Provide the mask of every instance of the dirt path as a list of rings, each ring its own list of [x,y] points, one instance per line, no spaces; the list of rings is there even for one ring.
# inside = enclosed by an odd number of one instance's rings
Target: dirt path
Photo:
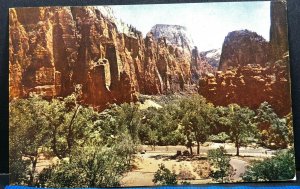
[[[123,186],[153,186],[154,184],[152,180],[156,171],[159,169],[159,165],[163,163],[169,170],[173,171],[177,174],[182,170],[188,170],[191,174],[195,176],[195,180],[185,180],[193,184],[200,184],[207,183],[211,181],[210,179],[201,178],[196,172],[194,165],[195,161],[185,160],[171,159],[169,158],[175,154],[174,152],[146,152],[146,154],[137,154],[135,166],[136,164],[137,168],[126,174],[122,180]],[[180,183],[181,181],[177,182]]]
[[[181,150],[182,151],[186,150],[186,146],[156,146],[155,151],[150,147],[144,145],[142,148],[147,152],[144,154],[138,154],[136,160],[136,169],[126,174],[122,180],[123,186],[150,186],[154,184],[152,181],[154,174],[159,168],[159,164],[163,163],[168,170],[175,171],[177,175],[181,169],[185,169],[190,171],[195,176],[195,180],[187,180],[192,184],[200,184],[212,182],[212,179],[201,178],[197,173],[195,169],[197,162],[185,159],[186,160],[173,159],[169,157],[175,155],[177,150]],[[240,176],[246,171],[247,164],[248,165],[247,161],[243,160],[244,157],[238,157],[232,156],[230,162],[231,165],[235,171],[235,174],[231,178],[236,181],[242,180]],[[257,157],[264,158],[272,155],[273,151],[266,153],[264,152],[269,149],[260,148],[256,149],[250,148],[241,148],[241,155],[251,155],[251,157]],[[236,150],[233,144],[218,144],[216,143],[209,146],[201,146],[201,156],[206,158],[208,149],[213,149],[217,148],[221,145],[224,145],[227,150],[230,154],[234,155]]]
[[[168,170],[174,171],[178,175],[180,171],[184,170],[189,172],[189,174],[194,175],[194,179],[190,180],[185,180],[193,184],[201,184],[208,183],[212,182],[212,179],[209,179],[208,176],[202,176],[208,174],[203,174],[206,166],[202,163],[207,163],[206,159],[208,150],[217,148],[221,146],[225,147],[229,155],[235,155],[236,149],[233,144],[208,143],[208,144],[201,146],[200,150],[202,159],[180,158],[173,158],[177,151],[179,150],[182,152],[188,149],[184,146],[156,146],[154,151],[150,146],[142,145],[140,149],[147,152],[144,154],[137,154],[135,160],[135,169],[125,174],[121,181],[123,186],[153,186],[154,184],[152,180],[156,171],[159,169],[159,165],[163,163]],[[240,152],[242,157],[231,156],[230,165],[236,170],[234,175],[233,175],[232,179],[237,181],[241,180],[240,175],[244,173],[248,164],[246,160],[254,158],[259,158],[263,159],[267,157],[271,157],[273,155],[274,151],[260,147],[259,148],[241,147]],[[58,157],[48,159],[42,156],[38,159],[37,168],[37,173],[38,173],[48,166],[53,164],[58,161]],[[196,147],[194,147],[192,151],[196,152]],[[208,168],[209,170],[209,163]],[[180,183],[181,181],[177,182]]]

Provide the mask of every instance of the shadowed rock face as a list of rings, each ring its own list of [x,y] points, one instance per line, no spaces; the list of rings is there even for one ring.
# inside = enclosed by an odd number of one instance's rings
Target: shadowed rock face
[[[10,9],[9,43],[10,99],[27,97],[31,91],[40,94],[47,99],[57,96],[66,96],[74,92],[74,86],[78,84],[82,85],[83,101],[101,109],[106,107],[108,103],[121,103],[137,100],[137,93],[150,94],[160,94],[185,90],[190,81],[190,68],[191,52],[186,49],[191,44],[186,44],[185,49],[180,48],[181,44],[172,43],[166,44],[164,39],[149,33],[144,40],[142,34],[134,28],[120,25],[111,14],[107,18],[107,13],[112,11],[107,7],[100,9],[92,7],[45,7],[41,8],[32,8]]]
[[[230,32],[225,39],[223,45],[219,67],[219,71],[214,75],[210,74],[202,78],[199,82],[199,93],[215,104],[225,106],[231,103],[236,103],[242,106],[246,106],[255,109],[259,107],[259,105],[265,101],[269,102],[279,116],[284,116],[291,112],[290,84],[289,71],[289,57],[287,52],[288,48],[287,44],[286,9],[286,3],[283,1],[271,1],[271,17],[270,42],[268,42],[256,33],[245,30]]]
[[[249,64],[258,64],[263,66],[269,61],[270,57],[270,46],[268,42],[264,38],[260,36],[256,33],[248,30],[241,30],[235,31],[229,33],[225,38],[223,45],[222,50],[219,67],[218,71],[224,71],[230,67],[245,66]]]
[[[287,51],[288,51],[288,41],[287,20],[287,4],[285,0],[279,0],[275,1],[271,1],[271,20],[270,39],[270,43],[272,47],[272,52],[274,57],[278,59],[281,55]]]
[[[208,63],[205,59],[201,57],[198,50],[196,46],[193,45],[193,41],[186,28],[182,26],[174,25],[170,25],[158,24],[153,26],[149,34],[153,36],[153,38],[159,41],[163,45],[168,45],[172,46],[171,52],[175,51],[176,56],[183,54],[186,62],[187,59],[191,63],[184,62],[185,65],[190,64],[188,67],[190,67],[190,73],[189,78],[183,78],[179,80],[185,79],[183,81],[188,81],[192,83],[192,84],[197,83],[201,75],[209,73],[213,73],[215,70]],[[161,68],[161,65],[165,64],[158,63],[157,67]]]

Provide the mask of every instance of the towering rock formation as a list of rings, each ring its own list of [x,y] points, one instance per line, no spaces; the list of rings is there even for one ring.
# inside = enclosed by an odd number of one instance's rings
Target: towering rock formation
[[[186,28],[182,26],[176,25],[156,24],[158,25],[153,26],[150,32],[152,33],[154,38],[156,39],[163,38],[163,41],[164,39],[165,43],[175,45],[182,48],[183,50],[186,49],[190,53],[193,47],[194,46],[193,41]]]
[[[270,57],[270,46],[268,42],[261,36],[254,32],[247,30],[240,30],[231,32],[226,36],[223,44],[221,56],[218,70],[223,71],[230,67],[245,66],[249,64],[258,64],[263,66],[269,61]]]
[[[222,51],[219,67],[219,71],[215,75],[209,74],[205,77],[202,77],[199,83],[199,93],[215,104],[225,106],[231,103],[236,103],[242,106],[246,106],[254,109],[258,108],[261,103],[265,101],[269,102],[279,116],[284,116],[291,112],[290,84],[289,69],[289,56],[287,52],[288,48],[287,44],[286,5],[286,1],[271,1],[271,17],[270,42],[268,42],[256,33],[246,30],[230,32],[224,41]]]
[[[250,64],[246,66],[241,66],[223,71],[218,71],[215,76],[211,74],[204,77],[199,81],[199,93],[205,97],[216,105],[225,106],[232,103],[236,103],[242,106],[246,106],[253,109],[257,109],[262,102],[266,101],[271,104],[275,111],[280,116],[284,116],[291,112],[290,91],[289,75],[287,71],[288,63],[288,55],[285,55],[282,59],[272,64],[271,63],[264,67],[258,64]]]
[[[42,8],[30,8],[10,9],[9,67],[10,71],[10,99],[27,97],[31,91],[37,93],[46,98],[51,98],[55,96],[66,96],[72,93],[75,85],[82,85],[82,99],[84,103],[90,104],[100,109],[105,108],[108,103],[119,103],[137,100],[138,93],[151,94],[160,94],[185,90],[190,81],[190,64],[191,56],[189,39],[178,36],[179,43],[167,43],[166,38],[150,33],[143,39],[142,34],[133,27],[125,25],[115,19],[111,9],[107,7],[96,8],[92,7],[46,7]]]
[[[270,39],[270,43],[272,47],[272,51],[273,55],[276,59],[280,58],[284,53],[288,51],[288,41],[287,20],[287,5],[286,0],[273,0],[275,1],[271,1],[271,20]]]
[[[172,25],[158,24],[154,26],[153,26],[150,32],[153,35],[154,39],[159,40],[166,45],[172,45],[175,50],[175,51],[179,52],[185,56],[183,57],[189,58],[190,62],[191,79],[190,77],[189,80],[192,83],[197,83],[201,75],[214,72],[214,70],[211,65],[208,64],[206,60],[201,57],[197,48],[197,46],[194,46],[194,43],[187,29],[188,28],[182,27],[184,26]]]

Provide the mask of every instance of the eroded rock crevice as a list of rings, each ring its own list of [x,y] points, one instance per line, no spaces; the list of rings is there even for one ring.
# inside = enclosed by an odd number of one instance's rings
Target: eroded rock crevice
[[[74,92],[74,86],[80,84],[83,91],[83,102],[101,109],[105,108],[108,103],[122,103],[136,100],[139,93],[155,95],[172,93],[186,90],[191,82],[191,71],[190,67],[191,55],[189,40],[179,32],[177,37],[178,43],[166,43],[166,36],[156,36],[150,31],[144,39],[142,33],[131,26],[116,27],[117,22],[112,16],[108,17],[103,13],[108,7],[100,10],[94,7],[46,7],[42,8],[32,8],[10,9],[10,99],[26,97],[31,92],[37,93],[46,98],[51,98],[57,96],[66,96]],[[176,26],[166,26],[173,30]]]

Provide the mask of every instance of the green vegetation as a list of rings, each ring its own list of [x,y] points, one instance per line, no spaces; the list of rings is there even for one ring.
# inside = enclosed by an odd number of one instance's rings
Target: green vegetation
[[[17,184],[46,187],[105,187],[120,186],[123,175],[131,169],[137,148],[140,144],[153,146],[154,151],[156,146],[169,145],[185,145],[190,151],[189,155],[193,155],[193,144],[197,145],[197,155],[200,156],[200,145],[208,141],[220,142],[233,141],[237,149],[237,155],[240,155],[239,148],[247,143],[249,138],[260,141],[263,145],[278,148],[285,148],[291,145],[293,139],[292,130],[292,119],[291,115],[281,118],[276,115],[269,104],[263,103],[256,111],[234,104],[223,107],[216,107],[200,95],[194,95],[186,97],[180,96],[171,100],[164,101],[161,108],[150,107],[144,110],[140,109],[138,104],[132,103],[126,103],[119,105],[114,105],[99,113],[90,107],[79,103],[80,91],[64,98],[55,98],[49,101],[43,99],[37,95],[33,95],[26,99],[18,99],[10,102],[10,142],[10,156],[11,184]],[[229,164],[229,159],[224,149],[220,148],[208,152],[209,160],[215,168],[212,172],[211,177],[218,182],[227,182],[231,171]],[[161,164],[152,181],[157,184],[177,184],[176,176]],[[37,162],[40,155],[59,158],[58,163],[39,172],[37,170]],[[266,179],[259,176],[262,168],[256,163],[245,176],[245,180],[257,179]],[[294,166],[293,161],[286,161],[285,166]],[[278,173],[277,175],[287,178],[286,174]],[[266,177],[271,180],[278,177]]]
[[[133,114],[124,106],[113,108],[110,112],[111,114],[123,112],[127,112],[116,119],[114,116],[103,113],[99,114],[92,109],[78,104],[76,100],[77,96],[74,94],[62,100],[54,99],[49,102],[35,95],[27,99],[22,99],[11,102],[10,107],[10,167],[12,171],[11,184],[27,184],[33,186],[62,187],[107,187],[118,186],[122,175],[130,169],[132,159],[136,150],[136,146],[133,139],[134,134],[130,132],[129,127],[126,123],[130,119],[128,115]],[[42,175],[37,175],[36,168],[37,161],[39,154],[47,154],[47,153],[60,158],[60,163],[42,172]],[[114,125],[115,127],[108,127]]]
[[[255,112],[251,110],[248,108],[243,108],[236,104],[230,104],[228,107],[228,113],[226,117],[225,117],[229,130],[228,134],[230,138],[235,144],[236,150],[237,148],[236,155],[239,156],[239,149],[241,145],[245,143],[247,138],[253,136],[254,133],[256,133],[255,130],[256,128],[252,121],[254,116],[255,116]]]
[[[214,168],[211,172],[211,177],[212,177],[214,181],[221,182],[221,183],[228,182],[230,177],[233,173],[233,171],[230,165],[230,157],[226,156],[226,151],[223,147],[219,147],[221,148],[210,150],[208,152],[208,158],[210,162],[213,166]]]
[[[275,157],[269,158],[262,161],[253,161],[249,167],[246,171],[243,177],[243,180],[248,182],[267,181],[273,181],[293,179],[295,175],[296,172],[295,167],[295,159],[294,155],[293,150],[290,150],[286,151],[277,153]]]
[[[181,123],[183,127],[183,132],[186,137],[187,141],[187,145],[190,149],[190,154],[193,154],[192,149],[192,144],[191,146],[192,141],[196,141],[197,145],[197,154],[200,154],[200,145],[207,141],[211,128],[215,126],[216,116],[215,110],[213,104],[206,102],[206,99],[199,95],[195,95],[191,97],[181,100],[179,104],[182,116],[182,120]]]
[[[230,137],[224,132],[220,132],[219,134],[215,135],[213,135],[209,136],[208,141],[210,141],[220,143],[224,143],[228,140],[229,140]]]
[[[112,146],[102,146],[98,144],[92,144],[86,145],[75,150],[68,160],[63,160],[61,164],[53,169],[50,179],[45,183],[49,186],[58,188],[67,187],[107,187],[120,186],[120,179],[124,173],[128,171],[130,167],[130,161],[128,161],[129,156],[126,155],[132,150],[128,149],[123,149],[124,145],[121,145],[121,140]]]
[[[270,147],[276,149],[282,148],[286,148],[292,141],[291,123],[289,124],[288,122],[292,121],[291,116],[287,119],[282,118],[284,119],[279,118],[272,108],[271,105],[266,102],[263,102],[257,110],[256,122],[258,123],[258,128],[260,131],[260,139],[263,144],[268,147]]]
[[[153,182],[158,185],[176,185],[177,183],[177,175],[173,172],[172,172],[163,165],[165,164],[161,164],[160,163],[159,168],[155,173],[154,175]]]

